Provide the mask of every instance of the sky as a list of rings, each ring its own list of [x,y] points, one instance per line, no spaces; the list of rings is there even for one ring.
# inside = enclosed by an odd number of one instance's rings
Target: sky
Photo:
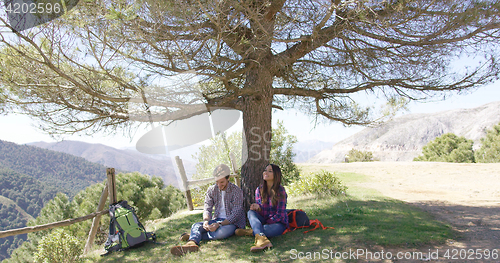
[[[289,134],[295,135],[301,141],[318,140],[328,142],[338,142],[360,131],[365,127],[360,126],[346,127],[338,123],[320,123],[315,125],[314,117],[308,116],[296,110],[291,110],[281,111],[277,110],[273,112],[273,124],[277,119],[282,120]],[[415,102],[410,103],[408,112],[402,112],[398,115],[413,113],[429,113],[460,108],[472,108],[496,101],[500,101],[500,81],[477,89],[466,94],[460,95],[453,95],[444,101],[440,100],[425,103]],[[0,116],[0,140],[3,140],[23,144],[40,141],[51,142],[57,141],[37,128],[37,121],[33,120],[26,116],[12,115]],[[90,143],[98,143],[121,149],[126,148],[134,148],[137,141],[147,130],[137,131],[132,138],[119,135],[107,136],[100,135],[88,136],[75,135],[62,137],[66,140],[71,140],[82,141]],[[228,130],[229,132],[242,130],[242,123],[241,118],[235,125]]]

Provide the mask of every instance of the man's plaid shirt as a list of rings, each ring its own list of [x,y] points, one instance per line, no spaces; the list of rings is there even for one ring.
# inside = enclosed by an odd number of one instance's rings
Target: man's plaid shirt
[[[232,224],[237,225],[235,227],[245,229],[246,219],[243,206],[243,191],[237,186],[229,182],[227,187],[225,196],[224,201],[226,213],[226,219]],[[222,196],[221,192],[216,183],[208,188],[205,196],[204,211],[204,218],[214,219],[218,218],[222,200]],[[213,217],[211,216],[213,211]]]

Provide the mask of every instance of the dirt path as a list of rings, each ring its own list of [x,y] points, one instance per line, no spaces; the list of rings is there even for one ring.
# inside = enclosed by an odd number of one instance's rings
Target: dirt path
[[[329,164],[328,167],[336,171],[354,172],[370,176],[372,181],[358,184],[360,186],[376,189],[386,196],[405,201],[423,209],[435,215],[437,219],[449,222],[455,229],[463,234],[463,239],[458,240],[450,240],[446,245],[430,248],[423,248],[419,251],[425,251],[439,249],[439,254],[449,250],[451,255],[457,252],[456,259],[444,259],[442,254],[438,259],[428,260],[435,262],[500,262],[500,164],[464,164],[417,162],[373,162],[369,163],[353,163]],[[486,249],[497,249],[499,254],[496,260],[477,259],[480,255],[474,254]],[[462,260],[459,253],[462,252]]]

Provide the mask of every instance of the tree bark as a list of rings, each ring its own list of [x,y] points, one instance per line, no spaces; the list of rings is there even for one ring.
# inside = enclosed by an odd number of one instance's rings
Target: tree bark
[[[271,144],[272,104],[272,85],[273,77],[266,66],[261,64],[247,73],[245,88],[253,89],[257,92],[242,97],[244,139],[243,137],[245,147],[243,147],[243,164],[241,169],[242,181],[242,186],[245,202],[245,209],[248,210],[251,203],[255,202],[254,198],[255,190],[263,181],[262,173],[265,167],[269,164],[269,160]]]

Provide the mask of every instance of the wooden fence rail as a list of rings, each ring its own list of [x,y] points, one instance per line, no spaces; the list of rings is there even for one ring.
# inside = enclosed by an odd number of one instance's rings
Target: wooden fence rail
[[[90,249],[94,241],[97,230],[98,229],[101,216],[108,213],[110,210],[103,210],[108,196],[110,204],[115,203],[117,194],[115,174],[115,168],[107,168],[107,181],[101,195],[97,209],[97,211],[88,215],[80,217],[42,225],[0,231],[0,238],[2,238],[10,236],[36,232],[49,229],[71,225],[85,220],[94,219],[92,225],[86,244],[84,251],[84,254],[90,251]]]
[[[41,225],[29,227],[26,227],[18,229],[14,229],[3,231],[0,232],[0,238],[2,238],[10,236],[23,234],[40,231],[54,228],[66,226],[71,225],[76,223],[94,218],[94,217],[108,213],[108,210],[104,210],[102,211],[93,213],[82,217],[71,219],[69,219],[57,222]]]

